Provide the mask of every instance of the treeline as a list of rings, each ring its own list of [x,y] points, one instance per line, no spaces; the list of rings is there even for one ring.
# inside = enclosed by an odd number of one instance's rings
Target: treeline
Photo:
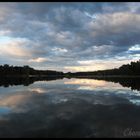
[[[124,76],[135,76],[140,75],[140,60],[136,62],[131,62],[130,64],[122,65],[121,67],[113,69],[106,70],[102,70],[90,72],[86,72],[66,73],[64,74],[63,72],[48,70],[36,70],[28,66],[22,66],[24,67],[16,66],[9,66],[8,64],[2,65],[0,65],[0,76],[28,76],[32,75],[43,76],[63,76],[68,77],[89,76],[106,76],[110,75],[110,76],[114,75],[119,76],[117,75]]]
[[[109,76],[113,75],[116,76],[114,75],[119,76],[117,75],[126,76],[135,76],[140,75],[140,60],[136,62],[131,62],[130,64],[122,65],[121,67],[113,69],[106,70],[102,70],[90,72],[83,72],[69,73],[71,72],[67,73],[67,76],[76,76],[74,77],[81,76],[106,76],[111,75]]]
[[[3,65],[0,65],[0,76],[28,76],[32,75],[45,76],[45,75],[48,76],[48,75],[51,76],[59,76],[57,75],[63,76],[63,72],[54,71],[50,70],[36,70],[28,66],[22,66],[24,67],[16,66],[10,66],[7,64]]]

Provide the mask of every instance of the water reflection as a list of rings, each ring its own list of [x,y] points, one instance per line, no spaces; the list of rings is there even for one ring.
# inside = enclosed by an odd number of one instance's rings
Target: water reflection
[[[94,86],[102,86],[100,85],[105,84],[105,81],[110,82],[121,84],[124,87],[129,87],[133,90],[140,90],[140,77],[132,77],[134,78],[126,77],[93,77],[95,78],[90,77],[86,78],[88,77],[83,77],[78,79],[82,79],[80,81],[81,84],[83,80],[83,84],[85,85],[89,84],[90,86],[88,88],[92,90],[94,88],[92,87],[91,86],[93,82],[94,84]],[[5,87],[21,85],[28,86],[31,84],[32,84],[37,81],[49,81],[61,79],[65,78],[62,76],[57,77],[50,76],[48,77],[6,77],[8,78],[4,77],[5,78],[0,77],[0,86],[4,86]],[[73,80],[75,81],[71,81],[73,82],[77,82],[80,80]],[[89,79],[85,81],[84,79]],[[85,87],[86,89],[87,87],[87,86]],[[70,82],[69,80],[68,82]]]
[[[102,77],[97,77],[91,78],[93,77],[88,77],[88,80],[89,79],[106,80],[105,81],[117,83],[121,84],[123,87],[129,87],[133,90],[140,90],[140,77],[104,77],[100,76]],[[84,78],[83,76],[82,79],[84,79]],[[87,79],[87,78],[86,76],[85,79]]]
[[[140,90],[132,90],[128,87],[123,87],[120,83],[110,82],[104,80],[86,79],[63,79],[48,81],[38,81],[28,86],[11,86],[7,88],[0,87],[0,137],[39,137],[52,138],[83,137],[87,138],[94,137],[128,137],[124,135],[125,130],[128,128],[135,130],[140,131],[139,119],[140,117]]]
[[[17,85],[15,86],[19,85],[30,86],[28,85],[32,84],[37,81],[48,81],[60,79],[64,79],[63,78],[62,76],[56,76],[58,77],[54,76],[48,76],[50,77],[46,76],[48,77],[0,77],[0,86],[2,86],[7,87]]]
[[[46,92],[47,91],[42,88],[32,88],[34,89],[30,89],[30,91],[38,94],[42,94]]]
[[[102,89],[100,90],[104,89],[108,89],[108,87],[113,87],[113,89],[119,89],[123,87],[119,85],[121,84],[116,84],[111,82],[107,82],[103,80],[88,79],[72,79],[70,80],[65,82],[65,84],[79,85],[79,89],[88,90],[95,90],[100,89],[98,90]]]

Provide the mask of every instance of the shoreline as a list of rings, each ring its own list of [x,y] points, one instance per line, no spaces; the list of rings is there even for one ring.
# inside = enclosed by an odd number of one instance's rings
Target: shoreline
[[[140,75],[87,75],[83,76],[77,75],[0,75],[0,78],[42,78],[57,77],[61,77],[70,79],[71,78],[140,78]]]

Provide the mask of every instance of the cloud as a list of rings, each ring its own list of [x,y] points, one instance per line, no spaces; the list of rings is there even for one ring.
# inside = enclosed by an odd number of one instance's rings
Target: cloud
[[[131,63],[129,62],[133,59],[129,60],[131,59],[126,60],[125,58],[125,60],[109,59],[104,61],[99,59],[100,60],[96,59],[98,60],[92,60],[78,61],[78,64],[80,65],[74,66],[68,66],[64,67],[66,71],[67,71],[67,70],[72,72],[73,71],[77,72],[80,71],[93,71],[100,70],[111,69],[120,67],[121,65]]]
[[[29,62],[34,62],[39,63],[46,62],[48,60],[45,58],[39,58],[41,57],[38,58],[30,59]]]
[[[26,56],[27,57],[31,55],[28,49],[26,48],[25,47],[28,41],[25,39],[17,38],[15,39],[6,37],[5,40],[6,41],[1,41],[5,39],[4,38],[1,40],[0,45],[0,55],[7,56],[7,57],[10,56],[18,57],[22,57]]]
[[[0,32],[0,36],[5,36],[11,33],[11,31],[9,30],[1,30]]]
[[[68,50],[64,48],[60,48],[56,47],[51,49],[53,50],[51,51],[54,51],[56,53],[67,53],[68,51]]]
[[[10,18],[9,12],[10,14],[12,10],[13,12],[14,6],[15,8],[14,4],[10,3],[5,4],[7,3],[1,3],[0,6],[0,23],[4,23],[7,19],[8,21],[9,16]]]
[[[138,51],[139,53],[140,49],[140,45],[135,45],[131,47],[130,47],[128,51],[133,51],[137,52]]]
[[[30,3],[3,3],[0,6],[0,59],[0,63],[7,62],[17,64],[28,64],[36,68],[47,68],[60,69],[65,71],[72,70],[88,70],[101,69],[118,66],[127,60],[127,59],[132,60],[138,58],[140,39],[139,41],[140,31],[140,7],[139,9],[140,3],[120,3],[116,2],[91,3],[90,2],[84,3],[56,3]],[[96,60],[101,60],[102,64],[97,64]],[[117,64],[111,64],[111,61],[117,61]],[[6,40],[5,37],[11,38]],[[95,64],[97,66],[90,66]],[[7,59],[12,56],[12,58]],[[110,65],[106,64],[109,63]]]
[[[106,14],[98,15],[95,22],[91,21],[88,25],[88,26],[91,31],[92,36],[95,38],[95,43],[100,44],[111,44],[111,43],[116,46],[126,46],[128,47],[135,44],[140,43],[138,37],[140,32],[140,27],[138,26],[140,22],[140,15],[135,13],[123,12],[119,12],[121,13]]]

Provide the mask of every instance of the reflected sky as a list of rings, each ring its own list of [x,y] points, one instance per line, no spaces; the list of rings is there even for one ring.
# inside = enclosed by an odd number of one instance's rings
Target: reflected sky
[[[44,137],[100,137],[105,136],[109,137],[118,135],[118,137],[123,137],[121,130],[125,129],[129,127],[140,129],[139,125],[140,109],[140,91],[133,90],[132,92],[131,88],[123,87],[119,84],[105,81],[101,80],[87,79],[64,79],[44,82],[46,81],[35,82],[34,84],[27,86],[12,86],[7,88],[1,87],[0,88],[0,136],[5,137],[27,137],[25,136],[35,137],[39,136]],[[108,129],[108,131],[101,129],[105,124]],[[133,120],[137,125],[133,126]],[[9,129],[13,129],[11,133],[9,133]],[[20,124],[22,127],[18,128]],[[104,118],[100,117],[104,115]],[[113,118],[110,120],[109,118]]]
[[[109,89],[107,88],[112,87],[112,89],[122,89],[122,86],[119,84],[115,84],[111,82],[107,82],[102,80],[86,79],[72,79],[63,83],[66,83],[64,84],[79,85],[79,88],[77,89],[84,90],[96,90],[101,89],[101,90],[105,89]]]
[[[119,84],[118,83],[108,82],[103,80],[85,79],[65,79],[61,80],[58,80],[46,82],[45,81],[35,82],[35,83],[31,85],[26,87],[24,86],[15,86],[7,88],[0,87],[0,106],[3,107],[8,107],[14,110],[19,111],[18,107],[19,108],[26,103],[30,102],[34,96],[42,96],[36,94],[44,94],[45,98],[49,99],[49,102],[53,104],[64,102],[75,99],[79,100],[84,100],[91,103],[92,104],[101,104],[105,105],[108,104],[123,103],[125,102],[126,104],[130,103],[138,105],[140,105],[140,91],[136,91],[136,90],[133,91],[129,88],[123,87]],[[1,110],[0,113],[1,115]]]

